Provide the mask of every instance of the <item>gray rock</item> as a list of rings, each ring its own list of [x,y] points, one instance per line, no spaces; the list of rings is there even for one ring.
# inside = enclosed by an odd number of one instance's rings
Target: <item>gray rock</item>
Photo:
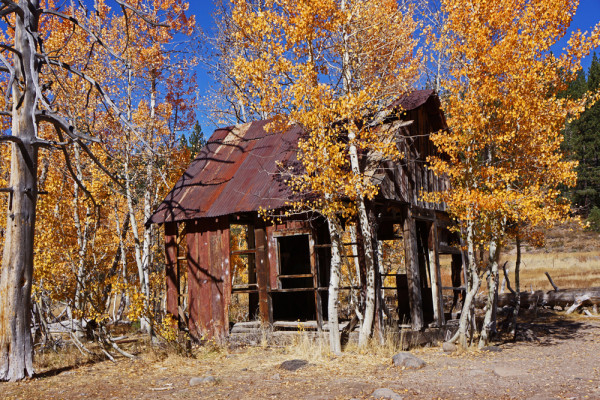
[[[271,378],[271,380],[281,380],[281,377],[279,373],[274,374]]]
[[[371,395],[373,397],[377,399],[384,399],[399,400],[403,400],[403,397],[399,395],[390,389],[386,388],[379,388],[374,391]]]
[[[212,376],[207,376],[205,377],[194,377],[190,379],[189,384],[191,387],[196,386],[207,383],[212,383],[216,382],[216,378]]]
[[[482,348],[482,351],[493,352],[500,352],[503,350],[500,347],[496,346],[487,346]]]
[[[451,353],[457,351],[458,347],[455,344],[447,342],[442,343],[442,347],[443,351],[447,353]]]
[[[477,369],[471,369],[473,370],[468,370],[467,373],[470,376],[477,376],[486,374],[487,373],[483,370]]]
[[[280,366],[280,368],[286,370],[291,371],[295,371],[308,365],[308,361],[304,360],[296,359],[292,360],[288,360],[283,362]]]
[[[407,368],[412,369],[418,369],[422,368],[427,364],[421,359],[416,357],[408,352],[402,352],[393,356],[393,365]]]

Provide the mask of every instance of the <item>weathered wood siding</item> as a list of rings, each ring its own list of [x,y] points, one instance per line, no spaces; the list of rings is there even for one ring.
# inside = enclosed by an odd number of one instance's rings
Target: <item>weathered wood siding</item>
[[[191,334],[197,338],[207,337],[220,338],[225,337],[228,333],[228,307],[230,298],[231,288],[229,261],[229,224],[226,216],[221,218],[196,220],[187,222],[187,244],[188,252],[187,256],[188,262],[189,329]]]
[[[167,291],[166,296],[166,309],[169,314],[178,319],[179,295],[179,277],[177,239],[177,223],[167,223],[165,226],[165,235],[166,279],[166,287]]]

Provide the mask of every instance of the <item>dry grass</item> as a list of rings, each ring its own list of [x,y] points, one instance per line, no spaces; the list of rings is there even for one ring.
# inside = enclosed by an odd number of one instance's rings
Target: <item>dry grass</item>
[[[545,232],[546,242],[543,247],[535,247],[525,243],[522,248],[521,279],[521,290],[549,290],[553,289],[544,273],[548,272],[557,286],[563,288],[600,287],[600,233],[582,229],[577,223],[568,223],[554,228]],[[516,245],[512,242],[506,245],[500,259],[501,265],[508,261],[509,276],[511,284],[514,289],[514,271],[516,256]],[[450,267],[451,256],[440,256],[442,282],[443,286],[451,286]],[[501,280],[503,275],[501,270]]]
[[[600,233],[582,229],[578,224],[572,222],[555,227],[545,232],[546,240],[545,246],[541,247],[524,246],[522,253],[521,278],[521,286],[523,290],[550,290],[553,289],[544,273],[548,272],[557,286],[561,288],[579,288],[600,286]],[[507,246],[501,258],[502,263],[508,261],[507,265],[511,270],[509,276],[514,285],[514,264],[516,257],[516,249],[513,243]]]
[[[590,252],[570,253],[555,252],[547,253],[527,253],[522,255],[521,275],[521,288],[524,290],[551,290],[552,287],[545,275],[545,271],[549,273],[556,285],[560,288],[573,288],[596,287],[600,286],[600,251],[588,251]],[[516,257],[513,253],[503,257],[503,261],[508,261],[511,270],[509,274],[511,282],[514,288],[514,264]]]

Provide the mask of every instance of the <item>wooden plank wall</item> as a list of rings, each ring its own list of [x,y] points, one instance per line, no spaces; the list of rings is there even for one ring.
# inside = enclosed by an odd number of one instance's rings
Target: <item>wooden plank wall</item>
[[[218,339],[226,337],[228,333],[228,307],[230,299],[231,287],[229,261],[229,224],[226,216],[214,219],[206,219],[191,221],[187,223],[188,268],[189,324],[190,333],[198,339],[209,337]]]
[[[400,134],[403,138],[400,144],[403,157],[399,162],[391,163],[386,163],[381,172],[385,177],[381,185],[381,195],[386,199],[402,201],[421,208],[440,211],[445,211],[447,206],[443,203],[431,203],[422,201],[422,192],[436,192],[446,190],[449,186],[447,178],[435,175],[428,166],[427,157],[437,153],[429,137],[431,133],[440,128],[439,123],[431,120],[439,120],[439,115],[430,115],[430,106],[426,105],[415,110],[409,111],[403,118],[407,120],[414,120],[413,124],[402,129]]]
[[[262,323],[273,323],[272,303],[270,294],[271,272],[269,256],[269,242],[265,223],[262,219],[258,218],[255,224],[255,240],[256,258],[255,256],[259,301],[259,312]]]
[[[179,274],[177,258],[178,254],[177,235],[178,237],[177,223],[170,222],[165,224],[165,237],[166,277],[166,307],[167,313],[177,319],[179,314],[178,308],[179,306]]]

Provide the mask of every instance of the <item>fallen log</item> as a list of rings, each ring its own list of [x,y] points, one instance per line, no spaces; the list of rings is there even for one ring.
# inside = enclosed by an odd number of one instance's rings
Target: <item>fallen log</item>
[[[564,307],[570,307],[580,298],[586,296],[590,297],[581,303],[582,306],[587,306],[600,305],[600,287],[593,287],[591,288],[561,289],[546,292],[541,290],[532,292],[521,292],[521,307],[528,307],[532,305],[541,306],[548,306],[553,307],[557,306]],[[513,306],[515,297],[514,293],[506,293],[498,295],[498,307]],[[487,296],[478,296],[475,300],[475,306],[478,308],[484,308]]]
[[[566,312],[567,315],[570,314],[580,307],[584,305],[590,298],[587,294],[576,298],[576,300],[574,303]]]

